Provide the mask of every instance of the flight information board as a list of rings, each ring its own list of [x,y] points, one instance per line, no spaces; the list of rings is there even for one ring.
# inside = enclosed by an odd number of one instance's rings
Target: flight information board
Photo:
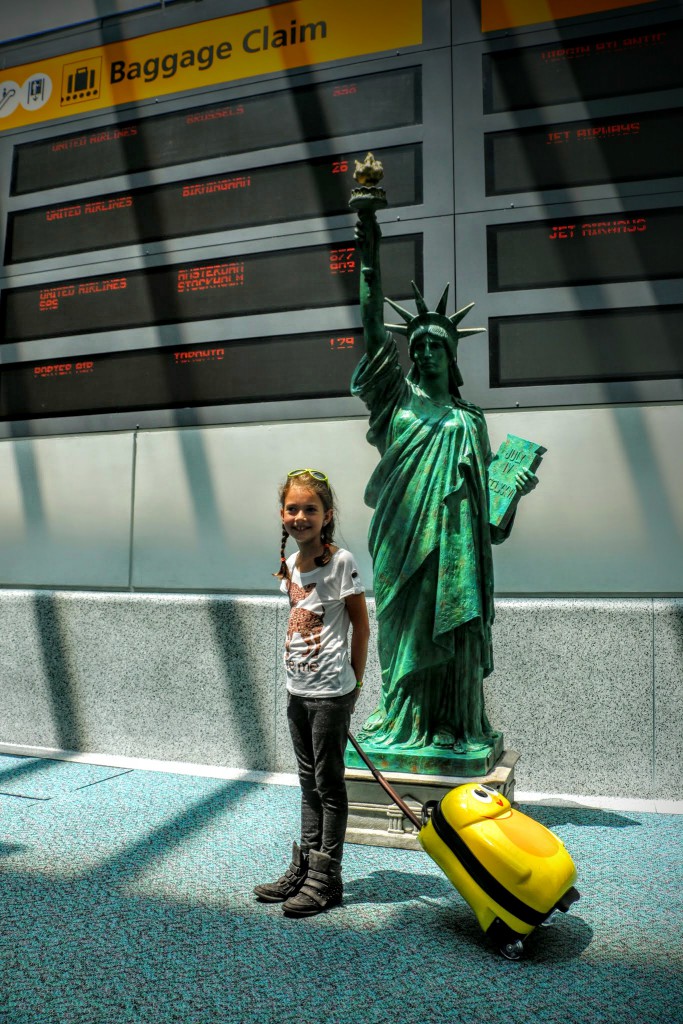
[[[160,186],[135,189],[17,211],[8,216],[6,264],[107,248],[309,218],[347,214],[355,154],[348,153],[320,159],[273,165],[235,173],[188,179]],[[383,164],[390,169],[392,204],[400,207],[422,202],[422,174],[421,145],[383,148]]]
[[[427,71],[415,55],[397,67],[395,61],[322,72],[323,79],[289,88],[286,80],[232,88],[125,114],[120,111],[115,121],[66,122],[46,130],[33,142],[24,133],[0,135],[10,173],[4,182],[7,213],[3,262],[6,269],[0,292],[0,347],[5,359],[0,371],[0,419],[38,419],[120,412],[348,396],[350,376],[360,354],[358,330],[312,335],[309,329],[325,325],[324,313],[295,334],[299,311],[358,305],[359,273],[349,209],[355,160],[365,155],[344,136],[391,132],[390,143],[379,148],[394,208],[401,209],[424,203],[422,100],[424,75],[430,75],[426,94],[433,94],[441,59]],[[400,301],[411,298],[410,278],[424,287],[422,231],[415,225],[385,239],[385,288]],[[301,246],[301,234],[336,216],[349,220],[348,239],[322,244],[320,233]],[[282,314],[282,337],[251,338],[255,317]],[[259,252],[253,238],[241,249],[234,233],[273,227]],[[170,335],[154,330],[172,324],[182,325],[183,348],[166,348]],[[164,254],[122,249],[172,241]],[[308,160],[304,144],[326,142]],[[243,317],[245,337],[227,320]],[[17,358],[10,346],[26,344]],[[444,174],[430,170],[433,179],[441,182]],[[101,335],[91,346],[84,336]],[[51,339],[61,339],[52,356]]]
[[[487,233],[488,289],[494,291],[683,277],[683,209],[675,208],[600,213],[581,217],[572,216],[524,223],[488,225]]]
[[[61,336],[299,309],[357,304],[359,289],[359,268],[354,243],[328,244],[208,260],[79,278],[4,290],[0,299],[0,330],[2,344]],[[409,285],[411,278],[422,288],[422,235],[414,235],[387,238],[383,246],[386,256],[385,285],[388,294],[404,299],[412,295]]]
[[[186,347],[168,347],[81,356],[77,358],[3,365],[0,375],[0,420],[25,419],[243,403],[348,396],[351,376],[363,353],[362,330],[295,335],[278,338],[259,338]]]
[[[486,195],[495,195],[639,180],[650,180],[683,175],[683,110],[674,109],[627,114],[600,119],[567,122],[517,130],[486,133],[485,140]]]
[[[601,310],[490,318],[489,326],[490,382],[493,388],[676,378],[683,377],[683,305]]]
[[[367,75],[361,74],[325,83],[254,95],[217,104],[209,104],[16,146],[14,155],[11,192],[16,195],[130,173],[303,142],[411,125],[421,122],[421,68],[411,67]]]
[[[683,25],[679,22],[569,39],[558,43],[530,46],[483,54],[484,98],[484,113],[491,113],[642,93],[681,87],[680,57],[683,50]]]

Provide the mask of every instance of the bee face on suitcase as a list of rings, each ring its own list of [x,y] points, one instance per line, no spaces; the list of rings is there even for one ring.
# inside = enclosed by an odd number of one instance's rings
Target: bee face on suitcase
[[[469,783],[451,790],[444,798],[442,805],[444,813],[447,805],[449,822],[456,828],[461,828],[479,821],[498,817],[512,809],[508,800],[493,788],[477,783]]]

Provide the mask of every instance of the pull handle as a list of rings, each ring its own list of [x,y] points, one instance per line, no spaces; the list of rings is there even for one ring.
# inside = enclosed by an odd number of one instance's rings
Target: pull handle
[[[402,812],[406,818],[410,821],[418,831],[422,828],[422,824],[415,814],[376,768],[350,731],[348,734],[349,740],[376,780]]]

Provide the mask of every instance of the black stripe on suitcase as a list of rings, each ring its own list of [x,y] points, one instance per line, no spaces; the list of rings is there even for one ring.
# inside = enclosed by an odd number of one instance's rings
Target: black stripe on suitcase
[[[542,913],[530,907],[504,887],[479,861],[446,819],[439,804],[433,808],[431,819],[436,832],[480,888],[500,906],[509,913],[529,925],[538,927],[548,916],[548,912]]]

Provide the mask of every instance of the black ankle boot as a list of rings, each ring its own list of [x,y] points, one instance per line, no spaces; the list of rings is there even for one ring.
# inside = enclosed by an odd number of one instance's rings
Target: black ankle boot
[[[302,852],[297,843],[293,842],[291,863],[284,875],[274,882],[257,885],[253,891],[260,900],[266,902],[283,902],[298,893],[306,878],[309,862],[308,855]]]
[[[341,873],[341,865],[327,854],[310,850],[308,872],[298,893],[287,899],[283,906],[283,912],[289,916],[311,916],[319,913],[342,902],[343,888]]]

